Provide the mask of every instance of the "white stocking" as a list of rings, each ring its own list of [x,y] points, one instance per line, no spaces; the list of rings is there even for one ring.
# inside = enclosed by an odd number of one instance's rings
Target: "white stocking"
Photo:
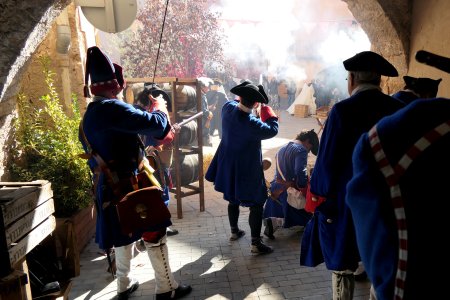
[[[116,265],[117,271],[116,269],[117,283],[117,292],[120,293],[125,291],[133,285],[136,281],[129,276],[130,272],[130,268],[132,256],[132,250],[134,243],[128,245],[119,247],[115,247],[115,257]]]
[[[169,262],[168,252],[168,248],[166,244],[166,235],[157,243],[145,242],[146,247],[149,258],[155,273],[156,289],[156,294],[160,294],[174,290],[178,288],[178,284],[173,275],[171,269]]]

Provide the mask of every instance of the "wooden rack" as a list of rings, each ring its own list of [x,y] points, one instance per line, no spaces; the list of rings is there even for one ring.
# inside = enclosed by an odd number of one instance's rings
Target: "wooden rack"
[[[182,198],[193,195],[198,194],[200,211],[205,211],[204,194],[203,152],[203,142],[202,117],[198,117],[194,122],[197,122],[197,145],[188,147],[184,146],[180,146],[178,136],[176,134],[173,145],[173,166],[175,170],[175,187],[170,190],[174,194],[177,201],[177,216],[179,219],[183,218],[182,205]],[[202,111],[201,92],[200,86],[197,79],[192,78],[160,77],[150,78],[127,78],[126,82],[130,84],[134,83],[153,82],[159,85],[165,83],[169,83],[171,87],[171,102],[172,112],[169,113],[172,124],[181,122],[183,118],[187,118],[197,113]],[[191,183],[186,185],[181,185],[181,164],[183,155],[189,154],[196,154],[198,157],[198,182]],[[186,85],[194,87],[196,91],[196,112],[179,111],[176,98],[177,96],[176,90],[179,85]]]

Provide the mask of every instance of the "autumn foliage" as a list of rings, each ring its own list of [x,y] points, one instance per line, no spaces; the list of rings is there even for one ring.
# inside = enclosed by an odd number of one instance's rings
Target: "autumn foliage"
[[[217,22],[218,14],[210,12],[206,0],[174,0],[169,1],[155,77],[198,77],[206,74],[210,65],[223,62],[223,35]],[[128,66],[126,75],[130,77],[152,77],[154,71],[160,37],[166,6],[166,0],[153,0],[151,1],[142,1],[142,6],[138,13],[136,25],[132,33],[122,37],[120,42],[122,63]]]

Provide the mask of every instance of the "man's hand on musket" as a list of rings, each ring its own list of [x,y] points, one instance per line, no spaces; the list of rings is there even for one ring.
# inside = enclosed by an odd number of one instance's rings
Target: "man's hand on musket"
[[[175,133],[177,134],[178,133],[181,131],[181,126],[177,123],[173,124],[172,125],[172,126],[171,130]]]

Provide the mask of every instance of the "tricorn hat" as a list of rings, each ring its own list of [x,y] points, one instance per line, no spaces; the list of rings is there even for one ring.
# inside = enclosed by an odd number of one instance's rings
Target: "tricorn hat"
[[[438,87],[442,79],[438,79],[436,80],[428,78],[423,77],[421,78],[417,78],[409,76],[404,76],[403,78],[406,85],[406,88],[410,89],[414,91],[422,96],[423,93],[427,93],[433,95],[431,96],[435,97],[438,91]]]
[[[269,98],[266,93],[264,89],[263,85],[259,84],[258,87],[259,91],[263,96],[266,100],[265,104],[267,104],[269,102]]]
[[[396,69],[393,65],[380,55],[374,52],[370,51],[363,51],[348,59],[343,62],[344,66],[347,71],[362,71],[378,73],[378,74],[391,77],[397,77],[398,73]]]
[[[90,89],[92,94],[96,95],[106,90],[115,89],[120,90],[124,88],[125,84],[122,72],[122,67],[116,64],[113,64],[107,55],[101,51],[98,47],[95,46],[88,48],[87,53],[86,60],[85,83],[84,91],[85,97],[90,97],[88,86],[89,78],[91,82]]]
[[[243,98],[262,103],[267,104],[268,102],[268,98],[265,98],[260,92],[258,87],[249,81],[245,81],[240,84],[230,89],[230,92]]]
[[[169,95],[155,83],[144,83],[144,89],[148,91],[152,96],[156,98],[157,97],[160,95],[162,95],[167,104],[167,108],[171,113],[172,109],[172,104]]]

